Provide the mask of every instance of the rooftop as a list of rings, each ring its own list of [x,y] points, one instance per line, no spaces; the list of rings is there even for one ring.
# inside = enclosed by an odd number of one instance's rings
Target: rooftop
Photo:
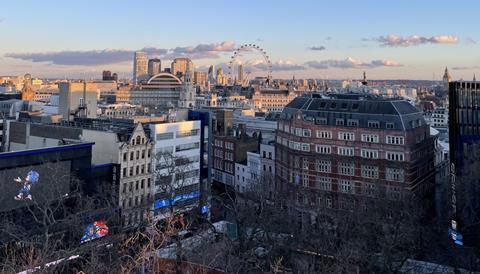
[[[327,119],[327,124],[332,125],[336,125],[336,119],[341,119],[358,120],[358,127],[367,127],[368,121],[376,121],[380,122],[379,128],[386,128],[386,123],[393,123],[393,129],[403,130],[426,124],[425,123],[422,112],[403,99],[396,99],[380,97],[366,96],[359,94],[350,94],[346,95],[332,94],[327,97],[315,94],[297,97],[284,107],[281,117],[283,119],[291,119],[296,112],[301,111],[306,119],[315,120],[319,118],[323,118]]]

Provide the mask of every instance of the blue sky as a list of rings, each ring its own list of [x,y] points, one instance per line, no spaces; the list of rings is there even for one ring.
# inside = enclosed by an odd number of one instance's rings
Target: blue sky
[[[97,75],[104,69],[116,71],[125,76],[131,73],[131,51],[149,47],[166,62],[175,56],[191,56],[199,70],[208,65],[226,63],[235,47],[244,43],[255,43],[266,49],[273,64],[273,77],[289,77],[342,78],[359,78],[364,69],[371,79],[425,79],[440,78],[444,67],[448,65],[455,79],[470,79],[475,72],[480,76],[480,20],[478,16],[479,1],[306,1],[251,0],[233,1],[95,1],[91,0],[73,1],[13,1],[3,2],[0,12],[0,75],[30,72],[37,77],[77,77],[84,74]],[[326,48],[312,51],[311,47]],[[260,66],[254,70],[262,74]]]

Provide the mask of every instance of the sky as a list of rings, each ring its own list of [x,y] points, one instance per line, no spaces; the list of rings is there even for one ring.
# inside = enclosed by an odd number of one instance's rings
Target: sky
[[[407,0],[401,1],[377,1],[263,0],[222,1],[212,0],[153,1],[73,0],[65,1],[5,0],[0,11],[0,75],[19,75],[29,72],[34,77],[49,78],[101,77],[102,69],[117,72],[122,77],[132,77],[133,51],[144,50],[151,57],[162,58],[162,67],[168,67],[174,57],[191,57],[196,70],[204,70],[211,65],[225,68],[236,48],[244,44],[254,44],[265,50],[271,63],[273,78],[359,79],[365,70],[369,79],[414,79],[437,80],[442,77],[444,68],[448,67],[454,79],[470,80],[475,72],[480,78],[480,1]],[[251,52],[242,54],[234,60],[245,64],[246,69],[254,74],[266,75],[268,68],[261,53]]]

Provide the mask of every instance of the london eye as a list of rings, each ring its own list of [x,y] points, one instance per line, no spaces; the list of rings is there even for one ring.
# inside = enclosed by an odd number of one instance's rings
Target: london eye
[[[272,70],[272,65],[266,50],[255,44],[243,44],[236,49],[230,59],[228,64],[229,72],[229,76],[231,81],[237,80],[238,84],[239,83],[243,85],[247,84],[251,73],[251,69],[255,66],[262,66],[262,70],[266,71],[267,75],[266,76],[268,82],[271,78]],[[256,57],[256,59],[250,60],[245,60],[246,55],[252,55]],[[241,70],[245,70],[245,74],[241,73],[238,72]],[[238,78],[243,78],[241,79],[237,79],[238,76],[243,76]]]

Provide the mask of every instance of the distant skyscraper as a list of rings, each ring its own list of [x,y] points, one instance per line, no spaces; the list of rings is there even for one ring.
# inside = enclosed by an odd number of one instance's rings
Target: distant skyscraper
[[[102,80],[111,80],[112,74],[111,76],[111,71],[107,70],[104,70],[102,73]]]
[[[226,85],[227,83],[227,77],[224,75],[223,70],[221,67],[217,69],[216,76],[216,83],[219,85]]]
[[[147,56],[145,52],[137,51],[134,55],[134,59],[133,78],[133,85],[137,85],[139,81],[140,80],[148,75],[147,66]]]
[[[213,65],[211,65],[208,70],[208,81],[212,84],[216,83],[215,82],[215,69]]]
[[[171,65],[171,73],[175,75],[183,80],[183,76],[184,76],[187,70],[188,66],[190,75],[193,75],[193,63],[189,58],[185,58],[183,57],[181,58],[175,58]]]
[[[161,71],[161,60],[157,58],[153,58],[155,59],[149,59],[148,64],[148,74],[149,76],[153,76],[160,73]]]
[[[238,67],[238,77],[237,79],[239,84],[242,84],[244,77],[244,69],[243,65],[240,64]]]
[[[194,83],[197,85],[201,86],[205,86],[205,84],[207,81],[207,72],[203,72],[195,71],[194,74]]]

